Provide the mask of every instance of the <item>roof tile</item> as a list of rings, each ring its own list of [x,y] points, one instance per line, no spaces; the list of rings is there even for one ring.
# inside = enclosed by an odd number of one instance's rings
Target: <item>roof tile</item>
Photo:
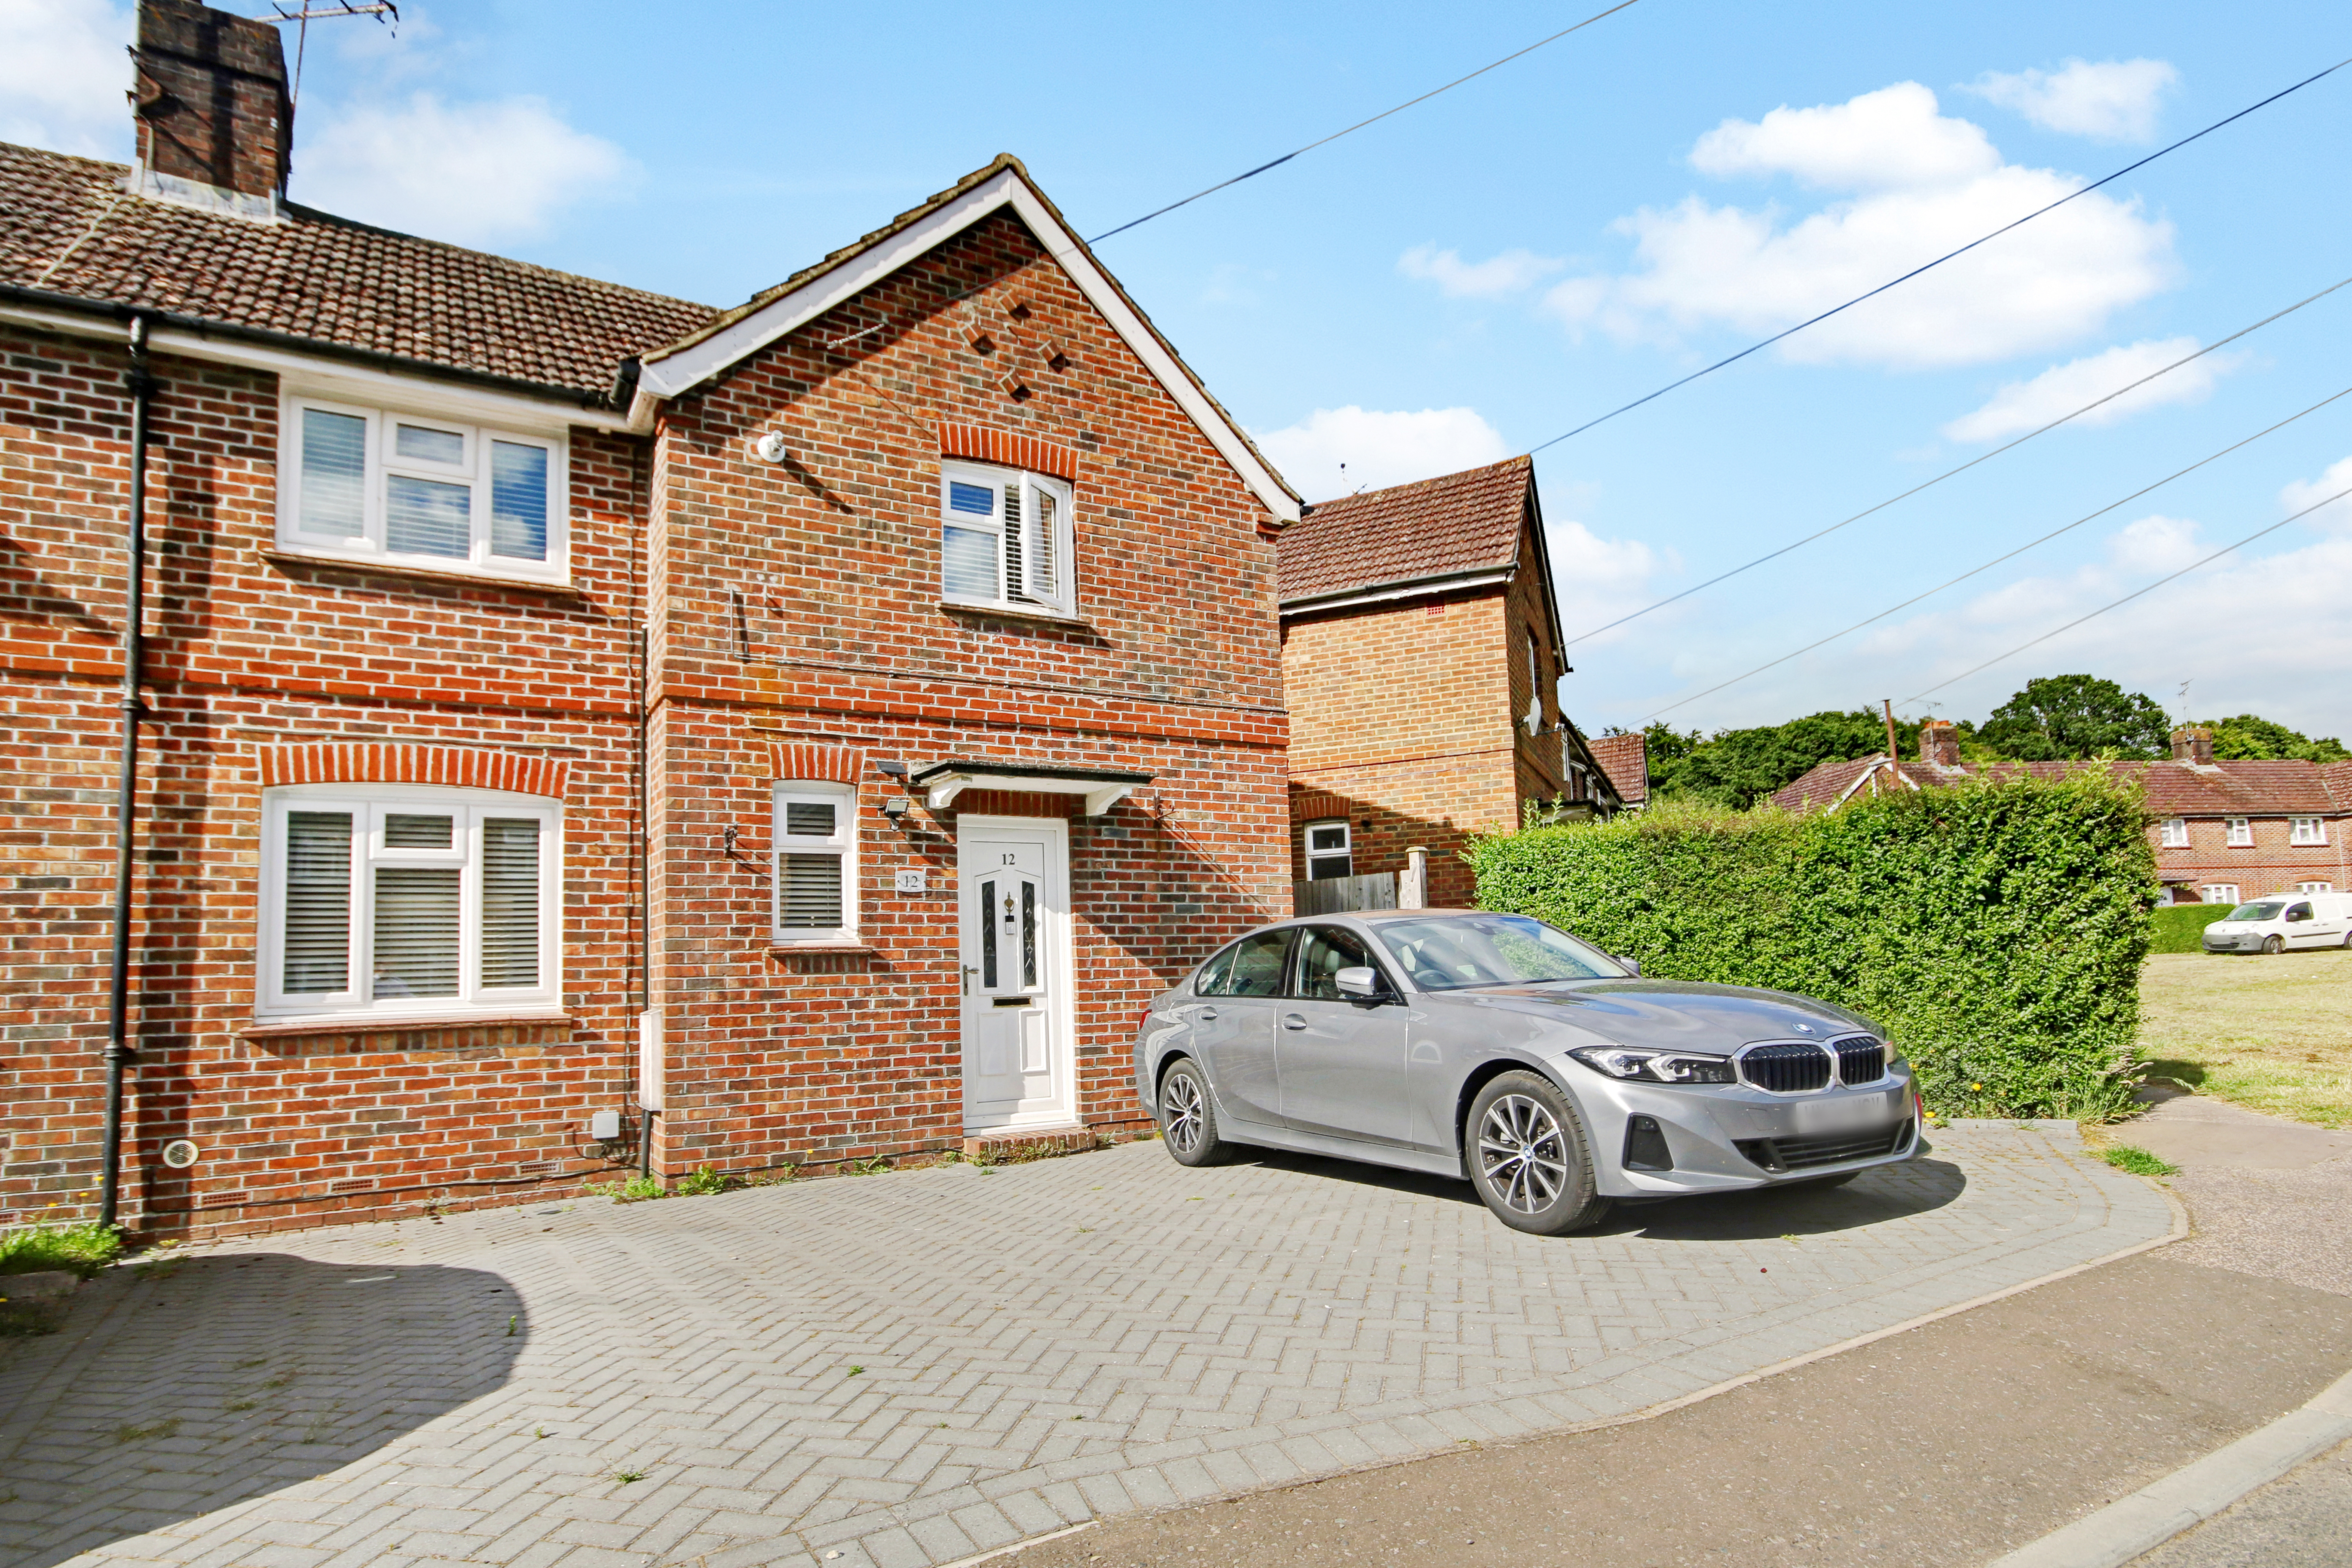
[[[1284,531],[1278,545],[1279,596],[1284,603],[1453,574],[1510,567],[1518,558],[1521,524],[1533,485],[1532,458],[1523,455],[1483,468],[1320,503]]]

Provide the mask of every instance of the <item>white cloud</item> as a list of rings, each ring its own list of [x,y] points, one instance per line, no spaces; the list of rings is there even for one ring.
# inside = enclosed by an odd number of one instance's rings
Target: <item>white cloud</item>
[[[528,96],[478,103],[444,103],[435,93],[419,91],[401,104],[363,106],[344,111],[305,138],[295,162],[297,199],[364,221],[464,244],[481,245],[540,235],[561,207],[628,188],[638,175],[637,166],[616,145],[572,128],[541,99]]]
[[[2160,98],[2180,79],[2179,71],[2168,62],[2145,58],[2092,63],[2072,58],[2055,73],[2033,69],[2014,73],[1988,72],[1966,89],[2014,111],[2044,129],[2110,142],[2147,142],[2154,138]]]
[[[1671,552],[1663,554],[1641,540],[1599,537],[1579,521],[1549,520],[1547,539],[1555,591],[1566,636],[1576,637],[1628,613],[1656,597],[1651,580],[1662,570],[1678,570],[1681,562]],[[1629,637],[1641,638],[1654,629],[1646,623],[1615,628],[1584,645],[1595,649]]]
[[[2210,551],[2200,540],[2200,525],[2192,521],[2154,514],[2127,524],[2105,541],[2108,561],[2124,573],[2159,575],[2186,568]]]
[[[1433,245],[1424,244],[1404,252],[1398,261],[1398,271],[1410,278],[1435,282],[1445,298],[1496,299],[1522,292],[1565,267],[1564,260],[1544,257],[1517,247],[1481,262],[1465,263],[1454,249],[1439,250]]]
[[[1368,410],[1352,405],[1336,409],[1318,409],[1297,425],[1252,435],[1267,456],[1309,500],[1328,500],[1365,488],[1379,489],[1496,462],[1509,455],[1502,437],[1472,407],[1425,409],[1416,412]]]
[[[2118,346],[2052,367],[2028,380],[2005,384],[1982,406],[1942,426],[1947,439],[1962,442],[1989,442],[2032,430],[2169,365],[2198,350],[2196,338],[2185,336]],[[2140,411],[2167,405],[2200,403],[2209,396],[2221,375],[2242,362],[2240,356],[2210,353],[2080,417],[2074,424],[2106,426]]]
[[[2282,510],[2290,517],[2352,488],[2352,458],[2346,458],[2330,466],[2317,480],[2290,482],[2281,492],[2279,500]],[[2332,530],[2352,529],[2352,497],[2338,500],[2301,521],[2313,527]]]
[[[1546,294],[1546,308],[1573,328],[1595,327],[1627,341],[1666,339],[1718,326],[1758,336],[1780,330],[1870,289],[2077,189],[2081,181],[2060,173],[2002,163],[1978,127],[1939,113],[1932,91],[1909,82],[1820,110],[1775,111],[1759,123],[1728,121],[1702,138],[1693,158],[1706,173],[1791,175],[1804,183],[1857,193],[1784,226],[1778,212],[1711,205],[1694,195],[1671,210],[1643,209],[1615,226],[1635,240],[1637,268],[1623,275],[1567,279]],[[1987,246],[1790,339],[1779,352],[1794,362],[1857,363],[1907,368],[1986,363],[2047,349],[2099,329],[2113,310],[2157,293],[2172,277],[2171,225],[2144,217],[2137,204],[2094,192]]]
[[[131,84],[131,65],[124,52],[133,35],[132,15],[99,0],[0,0],[0,141],[125,162],[132,149],[132,122],[125,94]]]
[[[1690,155],[1694,168],[1717,178],[1788,174],[1814,187],[1850,190],[1960,184],[1998,169],[2000,158],[1983,131],[1969,121],[1939,115],[1935,93],[1916,82],[1903,82],[1836,104],[1802,109],[1777,108],[1757,123],[1729,119],[1700,138]]]

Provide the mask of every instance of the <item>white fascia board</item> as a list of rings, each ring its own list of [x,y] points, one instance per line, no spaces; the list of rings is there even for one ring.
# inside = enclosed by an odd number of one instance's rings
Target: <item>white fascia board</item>
[[[1319,598],[1307,597],[1282,601],[1278,607],[1282,615],[1301,615],[1380,603],[1437,596],[1456,591],[1508,583],[1516,575],[1516,568],[1506,568],[1485,573],[1418,580],[1397,585]]]
[[[893,274],[1003,206],[1013,206],[1061,267],[1270,511],[1286,522],[1298,520],[1299,504],[1249,447],[1071,236],[1013,171],[1007,169],[943,205],[913,225],[699,342],[644,364],[639,385],[665,398],[679,395]]]
[[[356,403],[403,405],[537,434],[561,435],[572,426],[643,434],[651,428],[650,406],[641,425],[630,416],[587,408],[562,398],[541,399],[434,377],[426,369],[412,374],[383,372],[328,356],[315,356],[243,341],[166,327],[149,334],[152,352],[275,374],[285,388]],[[12,305],[0,307],[0,320],[121,344],[129,341],[129,322],[121,320]]]

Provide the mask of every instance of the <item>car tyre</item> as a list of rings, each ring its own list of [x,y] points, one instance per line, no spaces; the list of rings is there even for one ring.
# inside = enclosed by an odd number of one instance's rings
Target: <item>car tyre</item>
[[[1474,1185],[1495,1216],[1514,1229],[1541,1237],[1563,1235],[1599,1224],[1613,1206],[1611,1199],[1599,1194],[1588,1141],[1571,1101],[1559,1087],[1537,1072],[1514,1069],[1489,1080],[1474,1099],[1464,1128],[1467,1167]]]
[[[2277,955],[2283,953],[2284,946],[2283,938],[2277,935],[2272,935],[2264,940],[2262,950],[2265,955]]]
[[[1236,1146],[1222,1139],[1218,1131],[1213,1095],[1205,1075],[1194,1060],[1184,1058],[1170,1068],[1162,1079],[1160,1096],[1160,1117],[1162,1142],[1178,1163],[1196,1167],[1223,1163],[1233,1158]]]

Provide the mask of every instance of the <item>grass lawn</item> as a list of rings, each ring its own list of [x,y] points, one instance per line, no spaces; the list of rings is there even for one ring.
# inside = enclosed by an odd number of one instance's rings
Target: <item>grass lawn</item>
[[[2146,960],[2141,986],[2141,1052],[2153,1062],[2150,1071],[2255,1110],[2332,1128],[2352,1127],[2352,951],[2330,949],[2263,956],[2154,953]]]

